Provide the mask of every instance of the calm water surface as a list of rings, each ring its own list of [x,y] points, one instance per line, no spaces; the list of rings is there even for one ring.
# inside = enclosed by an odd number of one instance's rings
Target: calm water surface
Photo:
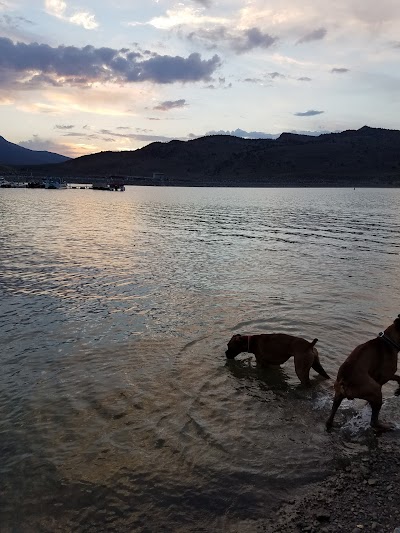
[[[323,478],[333,467],[338,456],[355,453],[369,442],[368,408],[353,402],[344,403],[338,417],[343,427],[330,435],[323,430],[332,392],[332,381],[320,380],[312,370],[313,388],[306,390],[299,386],[291,360],[281,368],[265,372],[256,367],[253,356],[244,353],[228,365],[223,352],[232,333],[284,332],[318,340],[321,363],[332,376],[351,349],[386,328],[399,312],[400,190],[305,189],[209,189],[128,187],[125,193],[79,190],[0,189],[0,333],[1,337],[0,414],[0,517],[1,531],[147,532],[234,531],[239,525],[267,517],[272,508],[308,482]],[[394,385],[386,385],[383,413],[400,426],[400,401],[393,396]]]

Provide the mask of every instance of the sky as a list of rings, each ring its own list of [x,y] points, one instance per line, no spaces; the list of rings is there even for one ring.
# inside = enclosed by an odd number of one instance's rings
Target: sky
[[[212,134],[229,134],[249,138],[275,138],[283,132],[305,133],[313,135],[359,128],[363,125],[400,130],[400,0],[182,0],[0,0],[0,135],[9,141],[34,150],[46,150],[73,157],[105,151],[135,150],[155,141],[188,140]]]

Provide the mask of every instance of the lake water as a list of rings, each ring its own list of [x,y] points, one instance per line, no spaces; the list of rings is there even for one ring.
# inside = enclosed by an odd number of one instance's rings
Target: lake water
[[[368,426],[368,409],[363,402],[344,402],[336,419],[342,426],[329,435],[323,425],[330,408],[333,380],[322,380],[312,371],[312,389],[299,387],[291,359],[280,369],[260,371],[249,353],[228,364],[224,352],[232,333],[286,332],[312,340],[316,336],[322,365],[333,376],[350,350],[388,326],[399,313],[400,191],[388,189],[225,189],[128,187],[124,193],[83,190],[0,189],[0,334],[1,338],[0,411],[0,530],[7,532],[130,532],[245,531],[239,525],[269,517],[270,510],[311,481],[323,478],[332,470],[338,458],[356,453],[372,439]],[[383,416],[400,425],[400,400],[393,396],[395,384],[385,385]]]

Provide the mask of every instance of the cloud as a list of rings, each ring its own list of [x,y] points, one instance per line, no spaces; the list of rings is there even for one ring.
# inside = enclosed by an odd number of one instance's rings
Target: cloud
[[[195,2],[205,7],[210,7],[211,5],[211,1],[209,0],[192,0]]]
[[[311,78],[307,77],[302,77],[298,78],[298,81],[303,81],[307,82],[312,81]]]
[[[93,14],[85,11],[77,11],[71,15],[67,15],[67,5],[65,1],[61,0],[45,0],[45,6],[46,12],[50,15],[60,19],[82,27],[89,30],[96,29],[98,25]]]
[[[55,142],[57,141],[42,138],[38,135],[33,135],[32,138],[25,141],[19,142],[18,145],[31,150],[40,151],[47,151],[63,155],[70,157],[75,157],[81,155],[79,148],[69,144],[61,143]]]
[[[285,79],[286,77],[286,76],[278,72],[270,72],[272,73],[268,73],[268,77],[272,79]]]
[[[332,68],[330,72],[332,73],[336,73],[340,74],[349,72],[349,69],[345,68]]]
[[[209,131],[204,135],[227,135],[251,139],[276,139],[280,134],[273,134],[255,131],[246,131],[239,128],[235,130],[215,130]],[[193,134],[190,134],[190,136],[195,137],[200,137]]]
[[[244,82],[248,83],[259,84],[263,82],[264,81],[260,78],[244,78],[243,81]]]
[[[87,12],[79,12],[70,17],[69,20],[71,23],[84,27],[84,28],[89,30],[94,29],[98,27],[98,24],[95,20],[95,16]]]
[[[208,131],[205,135],[227,135],[250,139],[276,139],[280,137],[281,133],[274,134],[270,133],[254,131],[247,131],[239,128],[235,130],[217,130]],[[330,130],[321,130],[323,129],[315,131],[303,130],[285,130],[286,133],[291,133],[301,135],[315,136],[319,136],[323,134],[328,134],[333,132]],[[197,135],[190,133],[187,138],[198,138],[204,135]],[[339,131],[335,129],[334,133],[338,133]]]
[[[168,111],[172,109],[181,108],[186,107],[187,105],[185,99],[178,99],[180,100],[172,101],[166,101],[162,102],[153,108],[155,110]]]
[[[18,81],[18,73],[23,80],[18,83],[26,85],[33,81],[44,82],[36,76],[47,76],[47,82],[74,85],[89,85],[94,82],[133,83],[148,81],[159,84],[167,84],[177,82],[185,82],[208,81],[213,73],[221,64],[220,56],[214,55],[210,60],[202,60],[200,54],[192,53],[186,58],[178,56],[159,55],[155,53],[150,57],[144,58],[140,53],[132,52],[127,49],[118,50],[104,47],[99,49],[89,45],[82,48],[71,46],[64,46],[52,47],[46,44],[31,43],[27,44],[21,42],[15,43],[6,38],[0,38],[0,68],[10,80]]]
[[[64,134],[65,137],[79,137],[86,140],[100,140],[105,141],[106,139],[109,143],[112,139],[113,143],[117,140],[127,140],[142,141],[150,143],[151,142],[167,142],[178,138],[176,137],[171,137],[160,135],[156,135],[140,133],[117,133],[107,129],[102,129],[92,133],[79,133],[73,132]]]
[[[26,24],[31,25],[35,24],[30,20],[22,16],[13,16],[5,14],[1,17],[0,18],[0,24],[1,24],[10,28],[15,29],[19,28],[21,24]]]
[[[240,54],[248,52],[256,48],[266,49],[272,46],[278,39],[262,31],[258,28],[254,27],[239,31],[234,30],[230,30],[225,25],[215,26],[210,29],[198,29],[185,35],[189,40],[198,41],[209,48],[214,48],[218,45],[225,45],[236,53]]]
[[[305,112],[297,112],[293,114],[296,116],[313,116],[318,115],[324,113],[324,111],[310,110],[309,110]]]
[[[55,125],[55,129],[64,130],[69,130],[74,128],[76,126],[72,125]]]
[[[132,21],[127,23],[128,26],[138,26],[149,25],[161,30],[170,30],[174,28],[203,27],[209,27],[229,23],[230,18],[212,17],[203,14],[204,9],[190,7],[184,6],[182,3],[177,5],[174,9],[167,9],[164,15],[162,16],[155,17],[145,22]],[[202,4],[204,7],[204,2]]]
[[[320,28],[308,33],[298,40],[297,43],[298,44],[306,43],[318,40],[322,40],[326,35],[328,31],[324,28]]]
[[[251,50],[255,48],[268,48],[277,41],[277,37],[273,37],[266,33],[261,32],[258,28],[254,27],[243,31],[242,35],[232,38],[232,47],[235,51],[239,53],[243,53]]]

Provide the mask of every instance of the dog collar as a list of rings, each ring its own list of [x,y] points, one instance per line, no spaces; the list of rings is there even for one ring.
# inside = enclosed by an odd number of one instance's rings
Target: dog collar
[[[380,332],[378,336],[388,344],[392,347],[394,347],[399,353],[400,349],[400,346],[389,337],[383,332]]]

